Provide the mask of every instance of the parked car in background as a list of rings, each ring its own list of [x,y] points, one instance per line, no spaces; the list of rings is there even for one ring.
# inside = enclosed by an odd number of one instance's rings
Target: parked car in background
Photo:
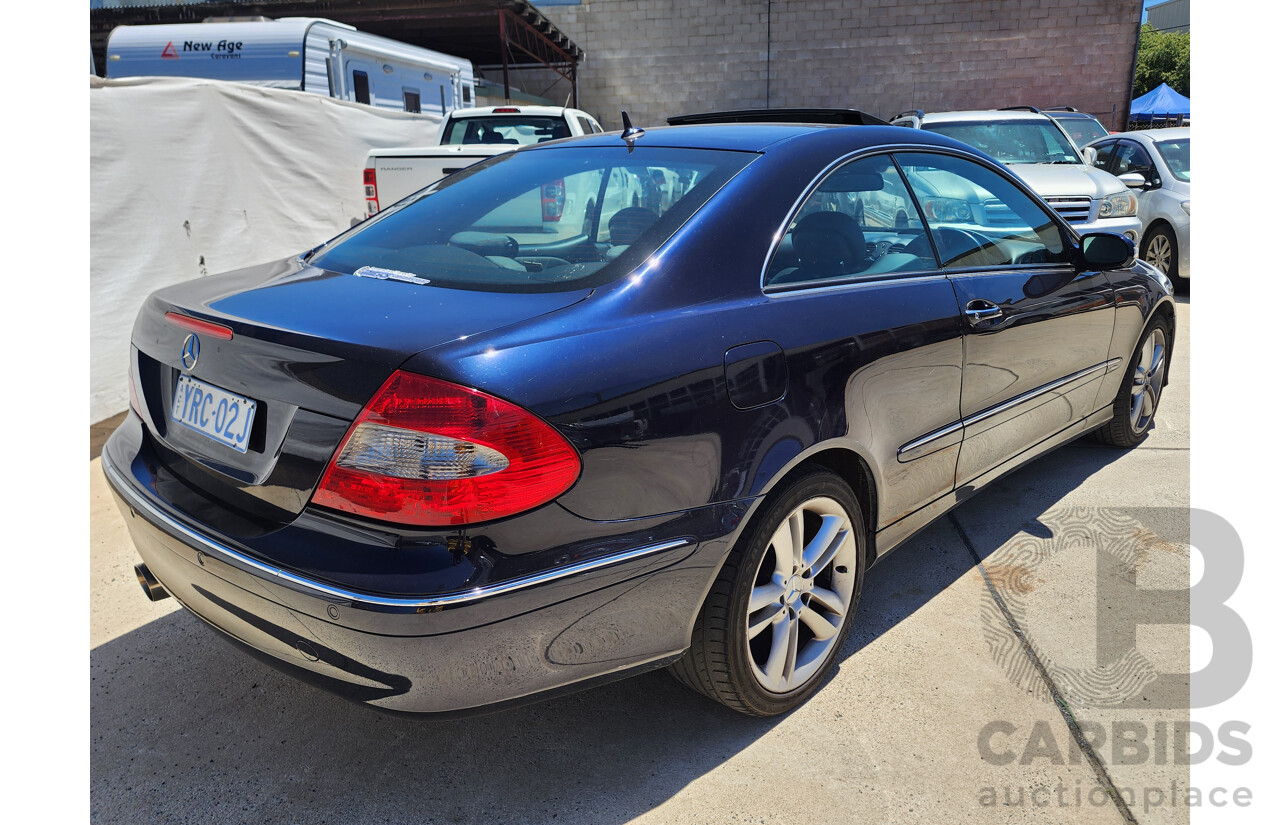
[[[925,113],[919,111],[905,112],[892,119],[894,125],[918,128],[962,141],[1006,164],[1069,223],[1079,232],[1107,231],[1122,235],[1137,243],[1141,224],[1137,216],[1137,199],[1126,186],[1112,175],[1088,165],[1071,139],[1056,121],[1033,107],[1014,107],[1002,110]],[[955,194],[968,201],[970,210],[983,210],[979,193]]]
[[[367,215],[371,215],[432,183],[482,160],[520,147],[558,139],[600,133],[602,129],[594,117],[583,111],[571,108],[544,106],[505,105],[493,107],[468,108],[449,112],[440,125],[435,146],[375,149],[367,155],[363,176]],[[544,203],[549,218],[557,220],[569,194],[563,186],[532,197],[540,214]],[[592,197],[588,192],[581,200],[583,207]]]
[[[1140,176],[1138,199],[1138,216],[1142,222],[1140,249],[1141,257],[1161,270],[1178,286],[1184,288],[1190,284],[1190,127],[1127,132],[1098,140],[1089,145],[1096,153],[1095,166],[1118,176]]]
[[[1153,427],[1177,330],[1168,282],[1114,233],[1077,233],[1002,163],[943,135],[886,126],[761,123],[638,129],[520,147],[449,176],[307,253],[152,293],[136,318],[129,357],[131,412],[105,445],[101,463],[142,560],[135,571],[149,598],[174,597],[215,629],[286,672],[385,710],[444,713],[492,708],[667,665],[684,684],[744,714],[783,714],[814,694],[842,655],[868,566],[1003,474],[1087,432],[1118,448],[1138,445]],[[612,214],[565,213],[566,230],[523,240],[495,228],[493,217],[558,186],[597,192]],[[956,201],[959,192],[984,192],[980,209]],[[637,180],[653,183],[632,206]]]
[[[1092,141],[1111,134],[1095,116],[1089,113],[1080,111],[1072,107],[1054,107],[1043,110],[1045,114],[1053,118],[1067,133],[1078,148],[1082,148]]]

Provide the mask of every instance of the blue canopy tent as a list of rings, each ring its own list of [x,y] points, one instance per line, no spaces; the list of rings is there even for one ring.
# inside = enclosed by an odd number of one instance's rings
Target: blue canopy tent
[[[1162,121],[1161,125],[1170,125],[1171,121],[1180,123],[1190,117],[1189,99],[1173,90],[1166,83],[1161,83],[1157,88],[1131,101],[1130,122],[1155,125]]]

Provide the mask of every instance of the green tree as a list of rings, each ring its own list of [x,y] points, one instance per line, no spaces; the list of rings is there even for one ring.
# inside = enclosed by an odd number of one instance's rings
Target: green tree
[[[1132,97],[1138,97],[1151,91],[1163,82],[1184,96],[1190,96],[1190,32],[1158,32],[1147,22],[1141,27]]]

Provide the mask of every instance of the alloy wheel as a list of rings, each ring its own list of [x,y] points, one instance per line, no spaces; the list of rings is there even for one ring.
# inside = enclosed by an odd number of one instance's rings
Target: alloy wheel
[[[1134,433],[1142,433],[1149,427],[1156,411],[1164,379],[1166,338],[1163,329],[1156,327],[1151,330],[1143,344],[1134,372],[1131,391],[1132,395],[1130,410],[1130,425]]]
[[[1157,233],[1149,240],[1146,251],[1145,260],[1167,275],[1170,271],[1172,260],[1172,246],[1168,237],[1161,233]]]
[[[843,507],[830,497],[815,497],[800,504],[777,527],[756,573],[746,617],[746,634],[751,671],[760,686],[773,693],[784,694],[804,685],[818,673],[833,654],[854,596],[858,550],[853,524]]]

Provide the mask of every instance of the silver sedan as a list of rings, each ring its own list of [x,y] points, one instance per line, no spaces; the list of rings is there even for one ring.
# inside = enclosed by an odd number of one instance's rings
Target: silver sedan
[[[1190,127],[1180,127],[1129,132],[1098,139],[1088,145],[1097,152],[1093,164],[1119,177],[1138,192],[1138,216],[1142,223],[1140,253],[1143,258],[1164,272],[1180,289],[1188,286],[1190,274]]]

